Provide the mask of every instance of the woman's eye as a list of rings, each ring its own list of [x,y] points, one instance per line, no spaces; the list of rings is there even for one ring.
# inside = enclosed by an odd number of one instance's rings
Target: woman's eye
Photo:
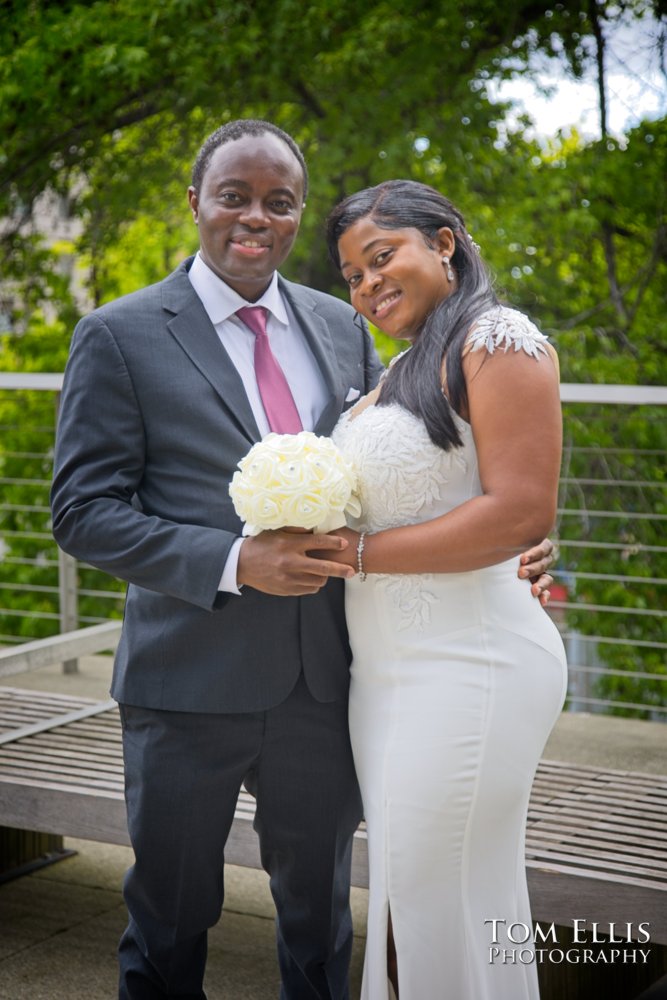
[[[382,266],[390,258],[391,254],[391,250],[387,249],[380,252],[376,255],[374,263],[378,266]]]
[[[279,212],[288,212],[291,208],[291,202],[284,200],[280,200],[272,202],[272,208]]]
[[[346,280],[349,287],[353,288],[359,283],[360,279],[360,274],[354,274],[347,277]]]
[[[239,194],[235,192],[223,192],[220,196],[222,201],[228,204],[237,204],[241,200]]]

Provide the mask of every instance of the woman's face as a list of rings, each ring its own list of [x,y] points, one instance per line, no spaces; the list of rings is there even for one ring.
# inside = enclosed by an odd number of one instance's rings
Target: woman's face
[[[443,226],[432,246],[427,245],[423,234],[415,228],[385,229],[379,227],[367,216],[352,225],[341,237],[338,244],[342,274],[349,286],[351,302],[355,309],[374,325],[393,338],[413,340],[429,312],[456,288],[456,279],[448,281],[442,255],[452,256],[456,247],[451,229]]]

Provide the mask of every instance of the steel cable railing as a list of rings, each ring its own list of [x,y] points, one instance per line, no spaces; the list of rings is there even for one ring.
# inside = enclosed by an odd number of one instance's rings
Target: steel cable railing
[[[559,553],[550,611],[567,645],[570,670],[569,708],[573,710],[617,712],[667,721],[667,603],[665,599],[667,579],[667,426],[666,419],[667,389],[661,387],[562,385],[565,438],[557,530]],[[108,620],[122,615],[123,584],[60,553],[51,535],[48,496],[60,374],[0,373],[0,643],[10,645]]]

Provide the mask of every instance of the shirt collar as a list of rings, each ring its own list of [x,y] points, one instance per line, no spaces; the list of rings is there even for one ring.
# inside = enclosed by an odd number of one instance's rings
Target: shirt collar
[[[270,284],[261,297],[255,302],[248,302],[211,270],[198,252],[187,274],[213,325],[221,323],[228,319],[244,306],[263,306],[279,321],[286,326],[288,325],[288,314],[278,286],[278,274],[274,271]]]

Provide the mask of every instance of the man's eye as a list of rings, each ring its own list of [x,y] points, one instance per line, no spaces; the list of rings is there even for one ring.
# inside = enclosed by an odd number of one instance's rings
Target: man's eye
[[[286,212],[290,210],[292,206],[291,202],[284,200],[278,200],[273,202],[271,207],[276,211],[281,212]]]
[[[221,200],[228,204],[236,204],[241,200],[239,195],[235,192],[223,192],[220,196]]]

